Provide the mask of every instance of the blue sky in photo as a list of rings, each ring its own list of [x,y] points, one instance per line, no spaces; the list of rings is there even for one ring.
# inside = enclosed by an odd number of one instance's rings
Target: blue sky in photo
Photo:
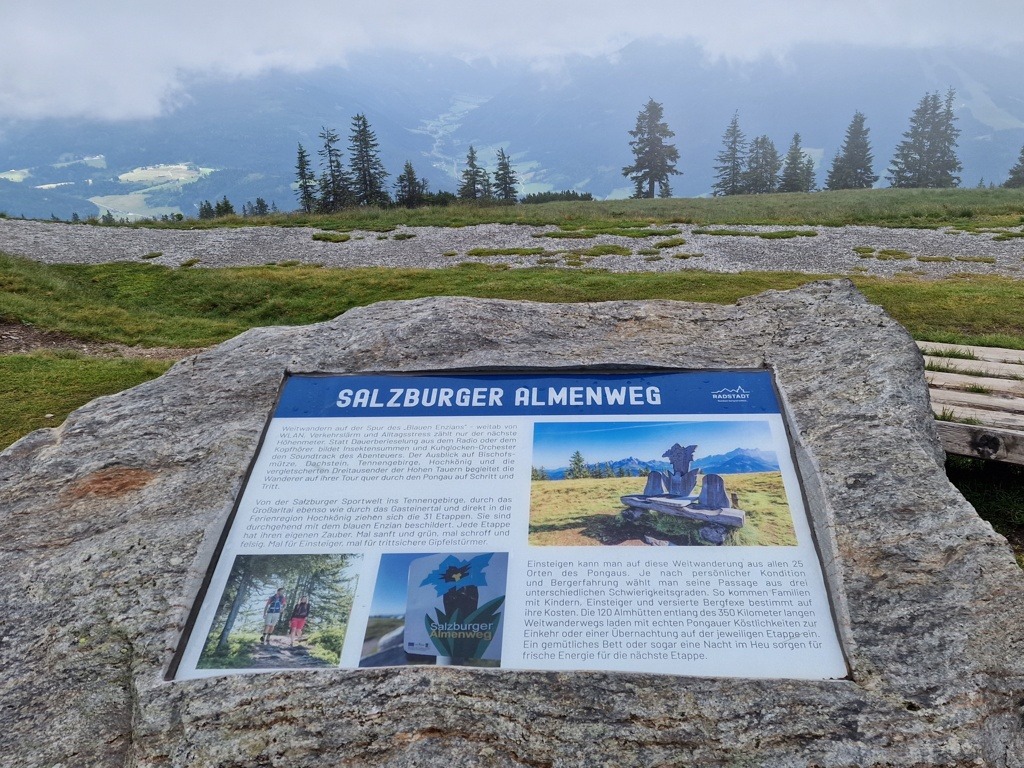
[[[386,553],[381,556],[370,612],[370,616],[379,616],[404,615],[406,611],[408,584],[408,568],[412,561],[428,555],[421,553]]]
[[[675,443],[699,446],[693,455],[695,459],[729,452],[737,448],[776,450],[767,421],[730,421],[696,422],[672,421],[666,422],[540,422],[534,423],[534,441],[532,465],[551,469],[568,466],[572,453],[579,449],[587,463],[614,461],[632,456],[644,461],[663,460],[661,455]]]

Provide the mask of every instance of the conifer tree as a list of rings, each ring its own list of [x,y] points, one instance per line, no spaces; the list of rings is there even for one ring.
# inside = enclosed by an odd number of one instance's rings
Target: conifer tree
[[[1003,186],[1007,188],[1020,188],[1024,187],[1024,147],[1022,147],[1017,163],[1010,169],[1008,177]]]
[[[865,117],[861,112],[856,111],[847,129],[842,147],[836,154],[826,179],[826,189],[831,190],[871,188],[879,178],[873,171],[873,156],[868,138],[869,129],[865,128]]]
[[[805,154],[803,168],[803,192],[814,192],[817,188],[816,166],[813,158],[809,155]]]
[[[576,450],[570,458],[570,464],[564,476],[568,479],[579,479],[591,477],[591,473],[580,451]]]
[[[402,173],[397,177],[395,185],[395,202],[399,205],[409,208],[413,208],[423,205],[428,191],[427,180],[418,177],[410,161],[406,161]]]
[[[675,165],[679,158],[679,154],[675,146],[666,142],[675,135],[663,119],[663,106],[651,98],[638,115],[635,128],[629,133],[633,138],[630,144],[634,157],[634,165],[623,167],[622,174],[634,182],[634,199],[654,198],[656,186],[660,197],[670,197],[672,193],[667,176],[680,174]]]
[[[765,194],[777,191],[779,180],[779,174],[782,164],[779,154],[772,140],[765,134],[754,139],[751,144],[744,175],[744,191],[749,194]]]
[[[738,111],[733,116],[723,136],[723,148],[716,157],[716,180],[712,188],[714,196],[723,196],[740,194],[744,193],[744,169],[746,164],[747,148],[746,139],[739,126],[738,117]]]
[[[510,159],[502,147],[498,149],[497,156],[497,167],[495,171],[493,183],[493,196],[500,202],[506,204],[514,204],[518,198],[517,186],[518,182],[517,174],[512,167]]]
[[[463,200],[481,200],[489,198],[491,194],[490,177],[486,170],[477,164],[477,156],[474,147],[470,146],[467,155],[466,166],[461,175],[462,182],[458,189],[458,197]]]
[[[340,139],[339,135],[330,128],[324,127],[318,136],[324,143],[318,154],[325,163],[319,181],[319,197],[317,207],[318,211],[326,213],[335,212],[353,203],[350,178],[343,166],[341,158],[341,151],[337,145]]]
[[[953,112],[954,90],[950,88],[943,101],[937,92],[925,94],[912,114],[909,127],[897,149],[890,164],[888,180],[893,188],[956,188],[960,182],[959,172],[962,168],[956,153],[956,146],[960,131],[954,125],[956,118]]]
[[[221,200],[216,203],[214,207],[214,213],[216,217],[228,216],[229,215],[234,215],[236,212],[233,206],[226,196],[225,194]]]
[[[243,202],[242,211],[243,217],[256,217],[267,216],[270,212],[270,208],[265,200],[261,197],[257,197],[255,203]]]
[[[386,206],[391,202],[385,187],[386,180],[388,175],[379,156],[379,144],[364,114],[357,114],[352,119],[349,143],[349,163],[354,201],[358,205],[369,205]]]
[[[810,161],[810,180],[808,176],[808,168],[807,161],[811,159],[806,156],[801,147],[801,138],[799,133],[795,133],[785,158],[778,188],[778,192],[809,192],[813,186],[813,160]]]
[[[316,209],[316,179],[310,163],[310,158],[303,145],[299,142],[296,166],[297,194],[302,212],[311,213]]]

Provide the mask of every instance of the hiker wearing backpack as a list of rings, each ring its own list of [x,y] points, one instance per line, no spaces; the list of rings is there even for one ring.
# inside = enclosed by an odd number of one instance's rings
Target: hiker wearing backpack
[[[264,632],[261,638],[261,643],[266,644],[274,630],[285,608],[287,602],[283,586],[267,599],[264,609],[264,621],[265,627]]]

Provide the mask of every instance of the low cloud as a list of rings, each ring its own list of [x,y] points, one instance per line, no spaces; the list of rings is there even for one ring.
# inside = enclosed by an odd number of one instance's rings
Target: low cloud
[[[978,48],[991,51],[1019,49],[1024,42],[1024,4],[984,0],[967,6],[947,0],[870,0],[856,4],[843,0],[808,0],[771,4],[753,0],[721,0],[712,4],[687,0],[654,0],[637,4],[525,0],[490,7],[466,0],[440,0],[430,3],[384,0],[359,6],[324,0],[288,3],[266,0],[217,2],[185,0],[169,5],[110,0],[96,6],[71,0],[53,0],[6,9],[0,51],[0,119],[67,117],[109,120],[153,117],[175,107],[187,96],[184,83],[197,76],[224,78],[255,76],[273,69],[302,71],[344,63],[366,51],[393,50],[493,58],[514,57],[545,65],[567,55],[610,55],[632,40],[653,37],[699,43],[710,57],[750,61],[766,55],[781,57],[800,43],[869,44],[873,46]]]

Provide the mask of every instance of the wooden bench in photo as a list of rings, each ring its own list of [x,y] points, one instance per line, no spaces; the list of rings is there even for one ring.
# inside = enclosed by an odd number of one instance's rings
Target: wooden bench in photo
[[[1024,350],[918,342],[926,363],[926,376],[940,438],[947,453],[1024,465]]]

